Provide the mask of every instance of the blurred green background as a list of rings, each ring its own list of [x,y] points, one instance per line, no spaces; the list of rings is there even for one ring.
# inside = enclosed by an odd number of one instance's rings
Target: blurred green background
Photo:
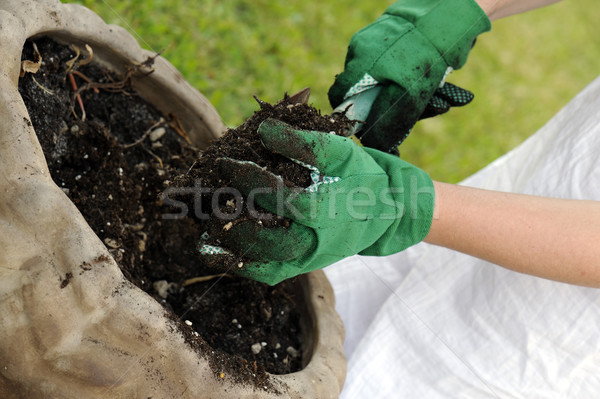
[[[104,20],[127,28],[145,48],[155,51],[164,50],[163,56],[176,66],[188,80],[210,100],[228,126],[237,126],[258,108],[252,94],[270,103],[279,100],[285,91],[292,93],[306,86],[312,89],[311,103],[325,113],[331,112],[326,93],[336,74],[342,71],[347,45],[353,33],[379,16],[392,1],[330,0],[326,1],[304,0],[205,0],[199,1],[163,0],[74,0],[97,12]],[[572,0],[495,22],[492,31],[480,37],[465,67],[451,75],[447,80],[476,92],[475,102],[465,107],[451,110],[448,114],[419,123],[401,148],[402,157],[429,172],[434,179],[451,182],[461,180],[516,146],[539,128],[600,73],[600,5],[597,0]]]

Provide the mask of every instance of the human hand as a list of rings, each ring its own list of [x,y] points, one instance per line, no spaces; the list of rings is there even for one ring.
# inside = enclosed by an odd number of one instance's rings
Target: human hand
[[[373,23],[356,33],[351,39],[345,64],[345,70],[338,76],[329,91],[330,103],[335,109],[350,98],[374,87],[381,87],[371,106],[370,111],[359,136],[365,146],[388,152],[403,141],[418,120],[447,112],[451,106],[465,105],[473,99],[472,93],[450,84],[444,84],[446,74],[453,69],[463,67],[476,36],[490,29],[490,21],[474,0],[445,1],[441,0],[401,0],[389,7],[384,14]]]
[[[373,149],[359,147],[350,139],[326,133],[296,130],[280,121],[268,119],[257,129],[263,143],[268,149],[310,166],[313,170],[313,184],[310,188],[287,187],[281,178],[252,163],[224,158],[218,160],[218,171],[223,180],[232,182],[233,187],[246,196],[248,202],[254,201],[265,210],[291,220],[289,227],[264,227],[259,218],[246,220],[232,225],[227,231],[221,231],[219,239],[228,248],[252,260],[236,273],[273,285],[285,279],[323,267],[355,254],[384,255],[398,252],[420,241],[427,235],[433,215],[434,195],[431,179],[425,172],[394,156]]]

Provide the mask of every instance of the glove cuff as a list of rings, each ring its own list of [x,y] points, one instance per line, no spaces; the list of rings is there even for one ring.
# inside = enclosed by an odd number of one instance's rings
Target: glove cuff
[[[388,7],[384,14],[400,17],[412,23],[420,33],[424,35],[434,46],[448,65],[455,69],[462,67],[466,61],[475,39],[478,35],[491,29],[491,22],[484,12],[474,0],[401,0]]]
[[[381,237],[371,246],[360,252],[361,255],[384,256],[400,252],[411,246],[421,242],[428,234],[432,224],[435,201],[435,192],[432,180],[426,172],[395,156],[368,148],[362,148],[366,151],[376,156],[377,162],[387,173],[390,178],[390,198],[386,198],[386,205],[395,203],[400,211],[394,221]]]

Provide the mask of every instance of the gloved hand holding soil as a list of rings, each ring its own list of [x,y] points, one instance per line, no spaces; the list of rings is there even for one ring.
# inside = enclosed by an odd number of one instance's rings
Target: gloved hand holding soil
[[[304,104],[290,104],[284,101],[274,106],[262,103],[262,109],[241,127],[231,131],[206,151],[193,169],[176,183],[198,187],[202,200],[196,201],[195,216],[208,219],[208,227],[199,249],[209,263],[225,273],[235,273],[273,285],[288,278],[329,265],[354,254],[385,255],[398,252],[422,240],[428,233],[433,214],[434,194],[431,180],[426,173],[394,156],[374,149],[360,147],[350,139],[339,136],[348,123],[342,115],[331,117],[319,115],[317,111]]]

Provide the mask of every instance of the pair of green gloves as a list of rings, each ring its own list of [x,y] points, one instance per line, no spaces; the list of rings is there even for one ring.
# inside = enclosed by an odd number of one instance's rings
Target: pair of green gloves
[[[472,98],[471,94],[444,82],[447,72],[462,67],[477,35],[490,29],[490,21],[474,0],[400,0],[388,8],[384,14],[373,23],[355,34],[350,42],[344,72],[337,77],[328,94],[333,108],[375,86],[381,88],[372,103],[360,137],[365,147],[358,146],[350,139],[325,133],[296,130],[276,120],[265,120],[258,130],[264,145],[271,150],[309,166],[318,173],[310,190],[287,187],[279,177],[251,163],[228,159],[219,159],[219,172],[244,194],[250,195],[260,207],[291,220],[289,227],[263,227],[259,222],[248,220],[234,225],[226,232],[224,245],[252,260],[235,273],[273,285],[285,279],[329,265],[351,255],[387,255],[399,252],[423,240],[428,233],[432,221],[435,198],[432,181],[426,173],[395,156],[387,153],[403,140],[417,120],[445,112],[452,106],[468,103]]]

